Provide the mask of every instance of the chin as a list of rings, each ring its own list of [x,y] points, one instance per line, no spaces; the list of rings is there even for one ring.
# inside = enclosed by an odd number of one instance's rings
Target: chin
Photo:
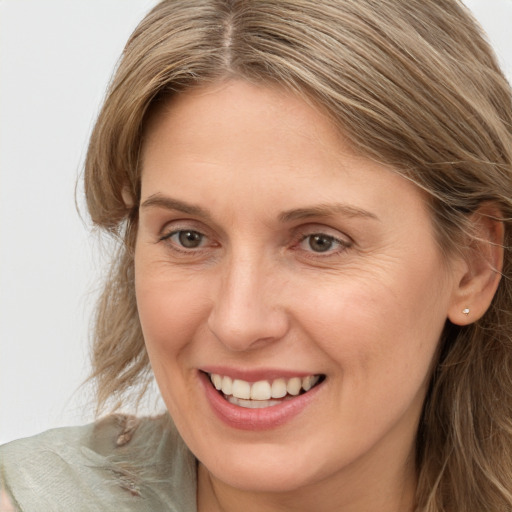
[[[283,493],[295,491],[313,484],[325,478],[329,473],[329,468],[324,467],[323,463],[302,452],[298,458],[297,443],[285,448],[281,446],[277,447],[270,443],[265,445],[255,445],[235,446],[230,449],[223,445],[223,449],[216,453],[210,453],[200,460],[213,477],[226,484],[242,491],[278,493]]]
[[[314,483],[314,479],[312,475],[299,474],[298,470],[288,469],[284,469],[282,464],[271,465],[252,464],[244,467],[233,466],[228,468],[225,464],[217,465],[213,468],[207,468],[214,477],[226,484],[239,490],[249,492],[272,493],[281,493],[292,492]]]

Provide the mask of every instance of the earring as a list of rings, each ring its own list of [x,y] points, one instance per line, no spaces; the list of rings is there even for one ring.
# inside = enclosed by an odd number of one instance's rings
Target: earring
[[[466,308],[462,310],[462,313],[467,316],[469,315],[470,311],[470,309],[468,308]]]

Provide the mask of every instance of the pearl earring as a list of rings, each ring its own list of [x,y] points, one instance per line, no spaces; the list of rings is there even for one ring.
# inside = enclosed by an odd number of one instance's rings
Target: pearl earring
[[[462,313],[467,316],[469,315],[470,311],[470,309],[468,308],[466,308],[462,310]]]

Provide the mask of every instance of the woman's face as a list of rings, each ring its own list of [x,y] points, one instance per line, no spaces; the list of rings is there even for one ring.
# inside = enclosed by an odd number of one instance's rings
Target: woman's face
[[[214,479],[244,490],[289,491],[332,482],[351,482],[356,488],[365,478],[382,481],[412,472],[414,439],[433,359],[456,283],[437,246],[424,198],[415,186],[380,164],[353,155],[349,144],[322,114],[299,98],[281,90],[232,81],[179,95],[151,120],[143,145],[140,220],[135,255],[137,301],[148,354],[163,398],[183,438]]]

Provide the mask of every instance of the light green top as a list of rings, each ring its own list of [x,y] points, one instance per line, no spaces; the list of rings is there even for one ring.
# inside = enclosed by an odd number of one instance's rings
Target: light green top
[[[152,418],[138,419],[130,416],[114,415],[95,423],[80,427],[70,427],[51,430],[33,437],[12,442],[0,447],[0,479],[18,510],[24,512],[196,512],[196,461],[181,439],[168,415]]]

